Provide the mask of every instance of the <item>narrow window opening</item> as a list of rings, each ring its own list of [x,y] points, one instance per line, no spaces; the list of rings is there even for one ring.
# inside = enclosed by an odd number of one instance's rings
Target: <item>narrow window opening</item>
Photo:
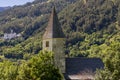
[[[46,41],[46,47],[49,47],[49,41]]]

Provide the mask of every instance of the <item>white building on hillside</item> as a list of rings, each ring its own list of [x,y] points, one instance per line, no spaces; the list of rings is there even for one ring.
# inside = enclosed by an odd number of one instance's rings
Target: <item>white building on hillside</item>
[[[12,39],[18,37],[22,36],[20,35],[22,34],[16,34],[15,31],[14,33],[12,29],[10,33],[5,33],[3,37],[3,39],[6,39],[4,40],[8,39]]]

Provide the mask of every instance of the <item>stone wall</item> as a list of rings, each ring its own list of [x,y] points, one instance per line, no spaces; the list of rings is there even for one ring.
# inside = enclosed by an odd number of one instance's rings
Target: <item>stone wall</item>
[[[47,39],[43,40],[43,50],[53,51],[52,52],[54,53],[54,57],[55,63],[54,61],[55,65],[56,66],[57,66],[63,74],[64,72],[65,74],[65,54],[64,49],[65,39],[63,38],[55,38],[51,39]],[[48,45],[48,43],[49,43],[49,44]]]
[[[60,71],[63,73],[65,73],[65,54],[64,49],[65,39],[63,38],[54,38],[53,41],[53,49],[55,61],[55,65],[59,67]]]

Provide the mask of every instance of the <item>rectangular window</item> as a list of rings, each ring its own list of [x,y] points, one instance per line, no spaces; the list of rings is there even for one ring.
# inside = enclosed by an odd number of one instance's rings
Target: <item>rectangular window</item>
[[[49,41],[46,41],[46,47],[49,47]]]

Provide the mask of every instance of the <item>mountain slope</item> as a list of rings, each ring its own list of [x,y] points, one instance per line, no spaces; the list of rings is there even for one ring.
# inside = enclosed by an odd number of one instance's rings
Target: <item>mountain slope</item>
[[[0,11],[1,13],[4,9],[4,7],[0,7]]]
[[[115,37],[119,32],[120,28],[120,20],[119,16],[120,12],[119,6],[120,2],[119,0],[96,0],[98,1],[92,0],[66,0],[57,0],[53,2],[53,1],[48,0],[42,1],[44,0],[36,0],[32,3],[27,3],[26,5],[20,6],[16,6],[2,13],[0,13],[0,25],[1,25],[0,29],[0,33],[1,35],[5,32],[9,32],[11,28],[12,29],[16,32],[22,34],[23,38],[24,39],[19,39],[6,42],[7,41],[1,41],[2,48],[1,49],[1,54],[4,54],[8,56],[8,57],[12,54],[18,54],[23,55],[23,53],[32,53],[32,54],[36,53],[42,49],[41,46],[41,37],[47,24],[50,12],[51,12],[53,4],[55,3],[58,14],[60,22],[67,39],[66,46],[66,53],[69,53],[71,57],[72,56],[87,56],[91,54],[87,51],[94,45],[101,45],[108,42],[109,44],[109,40]],[[7,51],[6,47],[10,47]]]
[[[0,12],[1,12],[10,8],[11,7],[0,7]]]
[[[2,31],[7,32],[9,32],[10,28],[11,28],[18,33],[21,32],[23,32],[23,35],[29,35],[24,37],[26,38],[32,34],[32,32],[33,32],[35,31],[30,31],[31,32],[27,33],[28,30],[30,30],[30,28],[34,29],[35,27],[35,30],[39,28],[42,25],[40,24],[44,25],[47,21],[45,20],[48,20],[49,14],[51,11],[52,6],[53,8],[53,4],[55,4],[58,12],[62,10],[63,8],[69,4],[73,3],[77,0],[65,0],[67,1],[61,0],[56,0],[55,2],[46,0],[45,1],[41,0],[36,0],[32,3],[28,3],[25,5],[21,6],[17,6],[10,9],[0,14],[0,23],[1,27],[0,28],[2,34]],[[37,19],[37,23],[36,21]]]

